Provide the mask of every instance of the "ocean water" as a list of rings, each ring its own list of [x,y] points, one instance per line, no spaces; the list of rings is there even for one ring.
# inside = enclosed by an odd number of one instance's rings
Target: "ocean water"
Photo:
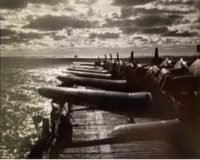
[[[0,80],[1,84],[0,101],[0,158],[16,158],[22,155],[28,151],[31,145],[37,138],[37,134],[32,118],[35,115],[41,115],[48,118],[51,110],[50,100],[45,98],[41,97],[37,91],[38,88],[45,86],[55,86],[60,83],[55,77],[64,73],[61,72],[64,71],[67,66],[71,64],[72,60],[68,59],[49,59],[41,58],[43,59],[35,58],[1,58],[1,73]]]

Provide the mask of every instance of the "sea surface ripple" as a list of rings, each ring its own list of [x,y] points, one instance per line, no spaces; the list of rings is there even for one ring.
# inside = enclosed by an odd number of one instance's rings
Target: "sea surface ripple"
[[[51,109],[50,100],[42,97],[38,94],[37,89],[44,86],[55,86],[60,83],[55,77],[59,75],[64,73],[61,72],[72,62],[68,60],[56,59],[39,59],[35,58],[31,59],[25,58],[1,58],[1,76],[0,109],[0,158],[18,158],[29,150],[34,141],[37,137],[37,134],[32,118],[35,115],[41,115],[44,117],[48,117]]]

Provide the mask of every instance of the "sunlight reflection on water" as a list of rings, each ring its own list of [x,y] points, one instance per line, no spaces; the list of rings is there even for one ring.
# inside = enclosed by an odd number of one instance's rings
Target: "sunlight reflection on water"
[[[43,116],[48,117],[51,109],[50,104],[50,100],[42,97],[38,94],[37,89],[44,86],[55,86],[60,83],[56,78],[56,76],[60,75],[65,69],[69,63],[61,63],[52,61],[43,63],[44,62],[36,62],[29,59],[27,63],[21,60],[15,60],[15,63],[9,62],[12,60],[4,60],[7,61],[1,67],[1,92],[0,125],[0,158],[16,158],[27,151],[32,143],[35,138],[36,140],[37,134],[32,120],[32,116],[38,114]]]

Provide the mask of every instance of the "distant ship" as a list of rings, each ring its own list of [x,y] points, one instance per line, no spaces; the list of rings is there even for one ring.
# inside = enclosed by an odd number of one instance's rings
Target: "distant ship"
[[[75,54],[74,58],[75,58],[79,57]]]

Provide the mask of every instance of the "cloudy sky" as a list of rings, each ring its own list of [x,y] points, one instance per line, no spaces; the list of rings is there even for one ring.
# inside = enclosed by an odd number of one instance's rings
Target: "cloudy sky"
[[[159,47],[161,52],[165,54],[193,54],[197,51],[195,49],[199,36],[200,23],[199,16],[200,0],[0,0],[1,48],[1,56],[40,56],[71,57],[76,53],[79,57],[90,56],[94,57],[98,54],[102,55],[110,52],[114,54],[118,51],[122,57],[128,55],[133,49],[139,55],[152,54],[154,47]]]

